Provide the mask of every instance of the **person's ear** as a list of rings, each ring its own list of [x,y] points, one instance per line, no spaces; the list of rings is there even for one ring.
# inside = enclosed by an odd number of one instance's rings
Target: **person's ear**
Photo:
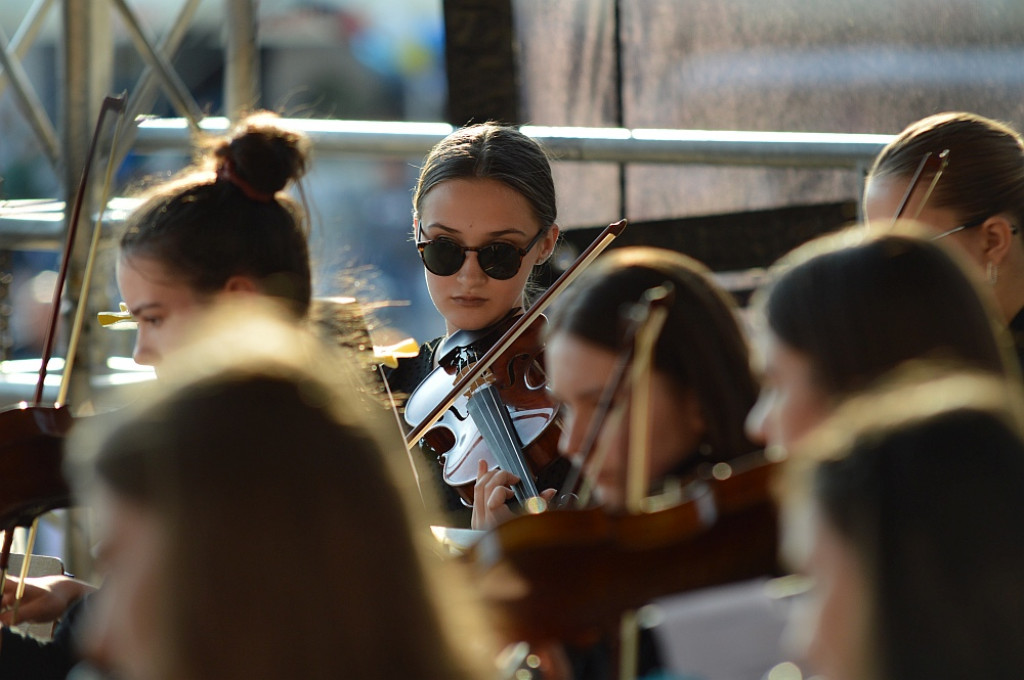
[[[998,266],[1002,264],[1012,244],[1016,228],[1005,213],[1001,213],[986,220],[980,227],[982,235],[982,250],[985,262]]]
[[[552,224],[541,243],[542,245],[540,256],[537,262],[538,265],[547,262],[552,255],[560,234],[560,230],[557,224]]]
[[[225,292],[236,292],[256,294],[261,292],[260,288],[257,283],[252,277],[244,275],[236,275],[229,278],[222,289]]]

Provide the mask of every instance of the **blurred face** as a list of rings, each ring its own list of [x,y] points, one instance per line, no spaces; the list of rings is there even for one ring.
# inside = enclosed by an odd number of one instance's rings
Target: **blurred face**
[[[832,408],[832,398],[815,382],[811,361],[807,356],[784,343],[771,330],[765,330],[760,340],[760,347],[765,364],[761,391],[757,401],[747,419],[747,431],[752,440],[770,446],[791,450],[794,444],[827,417]]]
[[[868,641],[869,619],[869,589],[864,571],[852,546],[821,517],[820,512],[812,511],[810,543],[806,558],[801,560],[800,569],[811,581],[810,591],[802,595],[791,618],[786,636],[795,654],[827,680],[860,680],[866,677],[866,659],[871,658]]]
[[[559,447],[567,456],[579,452],[596,411],[604,386],[616,362],[615,353],[570,334],[559,332],[550,338],[545,347],[545,360],[549,386],[553,395],[563,406],[563,432]],[[681,393],[667,376],[656,371],[652,374],[651,417],[655,434],[652,438],[648,471],[648,487],[696,451],[704,433],[705,425],[696,397],[690,393]],[[628,445],[628,413],[624,417],[608,418],[600,433],[591,462],[601,449],[607,450],[600,470],[589,469],[588,473],[597,477],[596,492],[604,505],[617,509],[624,507]]]
[[[101,540],[98,558],[99,564],[105,575],[104,583],[88,613],[83,644],[86,656],[100,667],[112,670],[127,680],[148,680],[158,677],[156,667],[161,654],[160,643],[164,636],[160,634],[157,622],[163,619],[160,613],[160,594],[168,582],[162,568],[166,555],[165,537],[161,527],[150,510],[108,491],[102,492],[96,506],[101,525]]]
[[[117,271],[117,281],[122,296],[138,326],[133,358],[139,364],[157,366],[167,354],[181,347],[200,312],[209,305],[209,297],[201,296],[175,276],[159,260],[143,257],[121,257]]]
[[[444,181],[431,189],[421,200],[417,239],[429,240],[448,239],[466,247],[478,247],[497,242],[509,243],[519,248],[525,248],[541,229],[534,216],[529,203],[522,195],[498,181],[489,179],[458,179]],[[440,276],[425,270],[427,287],[433,303],[445,320],[448,334],[460,330],[480,330],[500,320],[511,310],[523,306],[523,292],[533,266],[546,259],[553,249],[558,230],[553,226],[544,238],[540,239],[523,258],[518,273],[508,280],[493,279],[480,268],[477,252],[467,252],[462,266],[454,275]]]
[[[870,181],[865,189],[864,206],[866,220],[883,224],[891,222],[909,185],[909,178],[889,177],[881,177]],[[904,212],[904,217],[914,219],[937,236],[963,224],[954,211],[947,208],[937,208],[927,204],[917,215],[921,199],[926,191],[928,182],[919,182]],[[943,241],[959,249],[981,267],[985,264],[983,233],[979,228],[964,230],[942,237]]]

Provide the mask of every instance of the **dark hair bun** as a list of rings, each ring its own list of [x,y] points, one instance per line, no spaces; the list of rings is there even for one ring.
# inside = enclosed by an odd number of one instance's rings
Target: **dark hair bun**
[[[260,194],[271,196],[285,188],[290,181],[298,180],[306,172],[310,147],[309,139],[303,133],[282,127],[278,116],[270,112],[258,112],[247,117],[236,126],[228,139],[220,144],[214,152],[220,163],[229,163],[233,173]]]

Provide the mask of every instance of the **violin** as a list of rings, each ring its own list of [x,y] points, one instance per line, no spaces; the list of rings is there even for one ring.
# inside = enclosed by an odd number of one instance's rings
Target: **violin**
[[[485,534],[467,553],[479,591],[493,616],[495,628],[508,640],[543,645],[554,642],[587,646],[620,631],[616,653],[622,678],[635,678],[638,646],[637,610],[656,597],[776,573],[777,518],[770,491],[774,463],[755,453],[730,462],[704,465],[696,481],[688,485],[682,501],[653,509],[646,493],[649,481],[646,465],[652,432],[648,416],[653,350],[674,299],[674,288],[667,282],[646,291],[639,303],[624,311],[632,321],[619,357],[620,362],[604,389],[606,394],[616,392],[629,362],[630,414],[625,510],[596,507],[580,510],[549,509],[546,513],[516,517]],[[601,427],[606,411],[598,410],[591,423],[591,430]]]
[[[57,278],[34,397],[32,405],[24,402],[0,412],[0,478],[4,484],[0,502],[0,531],[5,532],[0,554],[0,593],[2,593],[8,572],[14,529],[31,526],[14,607],[16,620],[18,603],[22,596],[39,517],[47,511],[71,506],[71,491],[62,471],[64,438],[73,425],[70,410],[65,404],[70,375],[86,304],[86,295],[99,238],[101,222],[95,225],[90,256],[83,279],[79,308],[73,326],[59,394],[53,407],[41,405],[45,379],[55,340],[62,293],[70,267],[72,245],[75,239],[91,165],[107,111],[124,112],[125,97],[106,97],[102,105],[70,216],[64,252]],[[113,168],[108,164],[103,203],[108,192]]]
[[[521,315],[510,314],[495,326],[480,333],[456,333],[442,346],[439,367],[408,397],[405,420],[413,428],[406,437],[407,450],[423,442],[440,454],[446,481],[456,487],[464,503],[471,506],[476,476],[476,461],[487,460],[489,468],[500,467],[516,475],[521,481],[515,490],[517,498],[531,512],[541,511],[545,505],[538,492],[538,478],[545,488],[550,477],[564,476],[570,463],[559,463],[557,411],[547,395],[540,360],[543,332],[543,311],[626,227],[626,219],[609,225],[564,273]],[[524,450],[534,444],[536,449],[527,454]]]
[[[467,393],[461,396],[423,437],[423,443],[439,457],[444,481],[458,491],[465,504],[471,505],[479,461],[487,461],[489,469],[497,466],[518,476],[521,481],[514,488],[517,500],[522,504],[540,496],[539,489],[559,486],[568,471],[569,461],[557,453],[561,431],[557,406],[548,394],[542,364],[544,317],[540,316],[495,360],[494,364]],[[457,377],[475,363],[492,344],[503,335],[519,316],[514,312],[490,328],[474,332],[460,331],[447,338],[439,347],[439,365],[413,392],[406,403],[405,418],[411,425],[426,418],[430,409],[450,391]]]
[[[506,639],[536,643],[559,641],[580,645],[591,644],[618,626],[621,616],[663,596],[781,572],[777,562],[777,519],[770,486],[777,464],[757,453],[733,462],[715,464],[712,474],[689,485],[685,501],[646,513],[612,513],[599,507],[582,510],[551,509],[542,514],[518,516],[488,532],[466,553],[481,594],[498,630]]]

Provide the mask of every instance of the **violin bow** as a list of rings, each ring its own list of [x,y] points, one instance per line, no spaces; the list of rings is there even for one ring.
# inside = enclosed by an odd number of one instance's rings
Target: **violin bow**
[[[923,210],[949,162],[950,149],[946,149],[933,156],[932,152],[925,152],[914,173],[892,219],[890,229],[894,227],[897,221],[902,217],[912,195],[927,170],[932,169],[932,178],[912,219],[917,219]]]
[[[45,337],[42,358],[33,403],[38,406],[42,400],[44,384],[49,360],[52,356],[59,316],[62,294],[70,266],[72,247],[75,241],[91,167],[102,131],[105,117],[108,111],[124,112],[125,94],[118,97],[106,97],[102,104],[86,157],[79,186],[74,200],[65,243],[65,247],[53,294],[50,320]],[[100,218],[106,206],[101,206]],[[70,371],[65,370],[64,379]]]
[[[377,365],[377,370],[387,397],[390,410],[394,417],[396,422],[398,432],[404,435],[405,429],[401,415],[399,411],[397,402],[391,389],[383,363]],[[414,481],[422,503],[424,507],[428,507],[421,481],[418,468],[413,456],[412,449],[407,446],[406,453]]]
[[[74,200],[60,268],[54,289],[50,320],[46,333],[34,398],[34,406],[41,404],[49,360],[52,356],[63,290],[70,266],[71,257],[92,164],[108,110],[118,113],[118,123],[112,139],[101,196],[99,213],[95,224],[82,282],[78,307],[72,327],[67,354],[55,408],[63,405],[67,397],[72,367],[79,340],[102,227],[103,215],[109,195],[113,172],[114,152],[122,127],[126,94],[104,97],[85,161],[80,182]],[[26,542],[26,548],[12,610],[12,625],[17,622],[18,608],[24,595],[25,581],[29,571],[35,539],[38,532],[39,516],[31,524]],[[0,554],[0,594],[4,589],[9,569],[9,560],[15,526],[6,531]]]
[[[447,396],[437,404],[434,408],[406,437],[406,445],[409,450],[415,447],[427,431],[439,420],[467,389],[476,383],[481,375],[492,366],[496,359],[512,346],[522,333],[527,328],[544,312],[562,290],[579,276],[582,271],[626,228],[627,220],[623,219],[608,226],[602,232],[579,257],[537,300],[482,357],[460,376]]]
[[[587,507],[592,494],[597,475],[584,476],[581,484],[580,479],[592,455],[595,469],[600,470],[607,452],[607,447],[598,448],[597,444],[599,436],[605,425],[615,403],[615,399],[629,366],[633,351],[632,339],[636,327],[633,323],[627,331],[627,339],[617,357],[611,373],[603,388],[588,427],[578,451],[574,452],[576,459],[556,497],[559,501],[558,507],[565,507],[565,502],[561,499],[572,499],[572,491],[579,483],[579,491],[575,498],[577,507]]]
[[[654,349],[668,316],[669,308],[675,297],[675,288],[669,281],[644,292],[640,303],[632,308],[637,328],[633,339],[634,347],[630,371],[630,418],[625,503],[628,514],[639,514],[643,512],[648,489],[647,478],[652,427],[650,396]],[[639,629],[636,609],[623,612],[620,628],[619,667],[621,680],[635,679],[639,653]]]
[[[625,331],[623,341],[608,379],[605,383],[583,439],[575,457],[576,461],[556,497],[560,499],[568,498],[572,489],[576,487],[588,463],[600,471],[608,447],[597,447],[599,437],[615,404],[615,398],[630,368],[635,365],[633,361],[638,340],[637,335],[652,313],[652,306],[663,306],[667,317],[667,308],[671,303],[672,285],[667,282],[663,285],[647,290],[638,303],[630,305],[624,315],[630,322]],[[577,507],[584,507],[588,504],[596,481],[596,475],[585,476],[577,494]],[[642,468],[639,473],[642,480],[647,476]],[[659,335],[655,334],[653,343]],[[661,325],[657,329],[660,335]],[[631,380],[636,378],[631,373]],[[659,323],[663,325],[664,318]]]
[[[117,144],[123,129],[124,115],[118,115],[117,122],[113,135],[101,192],[97,217],[94,223],[89,250],[86,260],[75,318],[72,325],[63,375],[56,404],[65,404],[70,383],[69,378],[74,364],[85,316],[98,248],[102,232],[103,218],[109,197],[114,169],[113,159],[117,157]],[[119,97],[107,97],[104,101],[105,106],[109,100],[114,110],[120,114],[124,112],[126,94],[122,93]]]
[[[654,349],[668,316],[669,308],[676,296],[673,284],[666,282],[644,292],[639,308],[634,312],[642,315],[634,339],[635,346],[630,371],[630,385],[631,403],[626,492],[626,507],[628,512],[637,514],[644,511],[643,502],[648,490],[647,475],[652,426],[650,407],[650,396]]]

